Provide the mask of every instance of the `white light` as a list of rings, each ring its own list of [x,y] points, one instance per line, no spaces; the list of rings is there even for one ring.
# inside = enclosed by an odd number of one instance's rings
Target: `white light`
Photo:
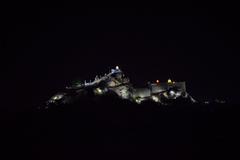
[[[116,66],[116,69],[119,70],[119,66]]]
[[[156,96],[152,96],[152,100],[156,102],[159,102],[159,98]]]
[[[135,98],[136,103],[140,104],[141,102],[141,100],[137,98],[136,100]]]
[[[177,95],[175,96],[181,96],[181,93],[179,92],[174,93]]]
[[[174,95],[175,93],[175,92],[171,90],[169,93],[171,94],[169,95]]]
[[[56,95],[51,98],[54,100],[58,100],[62,98],[64,96],[61,94],[57,95]]]

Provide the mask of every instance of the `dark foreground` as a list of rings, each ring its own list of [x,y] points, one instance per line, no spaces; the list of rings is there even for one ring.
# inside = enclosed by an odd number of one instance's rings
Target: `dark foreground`
[[[235,105],[220,104],[204,105],[185,105],[161,106],[151,103],[145,103],[141,105],[133,104],[127,101],[106,98],[91,100],[82,98],[83,100],[72,105],[53,107],[47,110],[37,110],[14,113],[2,113],[1,119],[2,127],[1,126],[3,152],[9,157],[17,157],[26,156],[35,159],[79,159],[85,157],[99,159],[103,156],[113,156],[113,159],[126,154],[135,154],[139,157],[144,157],[148,159],[156,156],[160,159],[219,159],[217,158],[231,159],[237,155],[239,142],[237,141],[239,124],[239,106]],[[123,159],[131,158],[130,156]]]

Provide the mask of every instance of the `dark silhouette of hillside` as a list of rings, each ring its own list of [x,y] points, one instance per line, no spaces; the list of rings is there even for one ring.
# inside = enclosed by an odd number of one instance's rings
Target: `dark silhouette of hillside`
[[[86,156],[90,157],[105,154],[137,153],[139,155],[146,155],[147,157],[154,155],[166,159],[210,159],[220,156],[229,157],[229,153],[233,153],[235,148],[232,146],[236,143],[239,109],[235,106],[224,104],[207,105],[193,104],[162,106],[152,102],[145,102],[140,105],[131,102],[127,100],[122,100],[113,95],[95,97],[87,96],[83,96],[73,104],[54,106],[46,110],[35,110],[27,112],[17,113],[13,114],[14,119],[5,126],[4,138],[5,149],[11,153],[25,154],[36,159],[53,159],[51,158],[63,159],[80,158]]]

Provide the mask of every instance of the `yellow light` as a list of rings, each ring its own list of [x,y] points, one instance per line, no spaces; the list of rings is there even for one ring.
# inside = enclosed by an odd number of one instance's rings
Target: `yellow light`
[[[103,94],[103,92],[100,88],[96,88],[96,93],[99,94]]]
[[[172,83],[172,80],[170,79],[169,78],[167,82],[169,83]]]
[[[156,80],[156,83],[159,83],[159,80]]]

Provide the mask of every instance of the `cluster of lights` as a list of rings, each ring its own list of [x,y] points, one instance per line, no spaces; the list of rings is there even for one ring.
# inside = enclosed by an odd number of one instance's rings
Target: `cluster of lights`
[[[147,100],[151,100],[158,103],[161,103],[162,96],[163,96],[168,99],[175,99],[182,95],[183,92],[181,90],[181,83],[179,86],[180,86],[180,90],[168,90],[175,86],[175,82],[170,79],[170,77],[164,84],[163,82],[160,86],[160,81],[157,79],[155,84],[149,84],[148,88],[145,88],[147,92],[141,90],[139,95],[138,91],[134,92],[129,91],[129,87],[128,85],[124,86],[129,82],[123,84],[123,79],[122,81],[118,81],[118,79],[126,77],[124,75],[122,76],[118,74],[122,74],[121,70],[120,70],[119,66],[116,66],[114,70],[113,68],[110,73],[106,74],[102,77],[100,75],[100,79],[97,75],[92,83],[91,81],[87,83],[86,81],[82,84],[79,82],[75,83],[73,87],[65,87],[68,89],[75,89],[80,92],[84,87],[92,86],[96,86],[102,81],[108,80],[105,82],[107,82],[105,88],[98,87],[93,89],[94,94],[97,95],[102,95],[106,93],[110,90],[113,90],[120,97],[124,99],[130,99],[134,101],[138,104],[140,104],[144,101]],[[58,93],[58,94],[52,97],[49,101],[49,103],[53,103],[58,102],[63,99],[64,102],[65,100],[65,96],[68,98],[65,93]],[[153,86],[157,88],[155,93],[155,88],[149,88]],[[177,86],[176,84],[176,88],[178,88],[178,84]],[[150,89],[154,89],[154,93],[152,90]],[[113,78],[110,76],[114,76]],[[81,89],[81,90],[77,90],[77,89]]]
[[[156,96],[152,96],[152,100],[156,102],[159,102],[160,101],[158,97]]]
[[[59,100],[65,95],[59,94],[54,96],[51,98],[54,100]]]
[[[172,84],[170,83],[174,84],[175,82],[170,79],[169,80],[168,78],[167,83]],[[158,80],[156,80],[156,83],[159,84],[161,82]]]
[[[139,104],[143,101],[138,98],[134,100],[136,101],[135,102]]]

